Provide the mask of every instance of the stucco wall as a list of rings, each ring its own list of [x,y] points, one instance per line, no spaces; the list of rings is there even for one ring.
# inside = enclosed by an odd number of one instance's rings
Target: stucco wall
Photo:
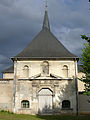
[[[68,77],[72,77],[75,76],[75,65],[74,61],[70,60],[63,60],[65,61],[57,60],[53,60],[55,61],[50,60],[48,61],[49,63],[49,74],[51,74],[51,73],[61,77],[64,77],[63,70],[63,66],[66,65],[68,66]],[[23,70],[25,65],[27,65],[29,68],[29,77],[35,76],[36,75],[42,73],[42,65],[43,61],[17,61],[17,78],[24,78],[25,75],[24,74]]]
[[[38,112],[38,92],[43,88],[47,88],[53,91],[53,109],[54,113],[76,113],[76,95],[75,78],[74,80],[75,74],[75,62],[71,60],[50,60],[48,61],[49,65],[49,72],[48,76],[43,76],[45,77],[41,79],[40,77],[42,77],[42,66],[43,60],[33,61],[28,60],[26,61],[15,61],[14,64],[14,83],[16,82],[16,86],[15,87],[15,83],[13,87],[13,81],[8,81],[5,83],[2,82],[0,85],[0,89],[1,89],[0,93],[4,93],[0,96],[0,99],[2,99],[2,102],[0,102],[0,105],[2,109],[9,109],[11,110],[13,106],[13,112],[20,113],[37,114]],[[62,101],[65,100],[69,100],[71,105],[71,106],[69,110],[62,110]],[[21,107],[21,101],[24,100],[28,100],[30,103],[30,107],[27,109]],[[68,78],[66,79],[63,73],[63,66],[66,65],[68,66]],[[24,67],[26,64],[29,68],[29,76],[26,78],[25,79]],[[35,76],[41,73],[41,76],[37,79],[30,79],[30,77]],[[60,79],[50,77],[50,74],[53,74],[63,79]],[[13,98],[13,94],[16,90],[15,97],[15,106],[14,108],[13,105],[14,103]],[[4,75],[4,78],[8,77],[9,79],[10,75],[9,74],[5,74],[7,75]],[[13,73],[11,76],[13,77]]]
[[[3,73],[3,79],[13,79],[14,77],[14,73]]]
[[[85,76],[85,74],[81,72],[79,72],[77,76],[79,79],[78,80],[78,91],[81,92],[85,90],[85,86],[84,85],[85,83],[79,80],[80,79],[84,76]]]
[[[39,90],[41,90],[43,88],[48,88],[52,90],[53,92],[53,107],[54,113],[68,113],[66,112],[72,113],[76,113],[76,97],[75,88],[75,84],[74,80],[69,81],[65,80],[67,81],[61,80],[61,81],[56,80],[50,81],[51,80],[45,81],[42,82],[44,83],[39,83],[41,82],[40,80],[36,80],[36,82],[34,81],[26,81],[20,80],[19,82],[18,80],[17,86],[16,101],[16,112],[19,113],[26,113],[27,110],[27,113],[32,114],[37,114],[38,112],[38,94]],[[62,110],[62,101],[65,100],[69,100],[71,104],[71,109],[69,110]],[[30,103],[30,107],[29,109],[25,109],[21,108],[21,101],[23,100],[28,100]],[[55,82],[57,81],[57,83]]]
[[[85,95],[81,94],[79,94],[79,113],[82,114],[90,114],[90,96]]]
[[[38,91],[43,88],[48,88],[52,90],[53,92],[53,107],[54,113],[76,113],[76,94],[75,81],[74,76],[75,78],[75,62],[70,60],[66,61],[56,60],[49,60],[49,73],[48,77],[51,74],[53,74],[63,78],[65,78],[64,74],[63,73],[63,66],[66,65],[68,66],[68,78],[72,78],[73,79],[63,80],[61,78],[61,80],[50,78],[49,80],[47,76],[45,77],[44,75],[44,81],[43,79],[41,80],[39,76],[39,79],[34,79],[34,78],[31,80],[27,79],[33,76],[37,75],[41,73],[42,75],[42,66],[43,60],[40,61],[18,61],[14,63],[14,73],[16,76],[16,89],[15,106],[15,111],[18,113],[26,113],[26,109],[21,108],[21,101],[24,100],[28,100],[30,103],[30,107],[31,108],[27,109],[27,113],[32,114],[37,114],[38,112]],[[71,109],[67,110],[62,110],[62,101],[65,100],[69,100],[71,104]],[[26,64],[29,68],[29,76],[26,80],[23,73],[23,69]]]
[[[9,81],[11,80],[0,80],[0,111],[1,109],[4,110],[8,110],[12,111],[13,95],[13,80]]]

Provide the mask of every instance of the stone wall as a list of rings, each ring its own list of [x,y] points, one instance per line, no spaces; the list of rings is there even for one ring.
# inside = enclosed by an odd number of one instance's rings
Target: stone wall
[[[25,113],[34,114],[38,114],[38,92],[43,88],[47,88],[53,91],[53,112],[57,114],[64,113],[76,113],[76,95],[75,78],[74,80],[75,74],[75,62],[71,60],[63,60],[65,61],[59,60],[50,60],[48,61],[49,65],[49,73],[48,75],[43,77],[42,70],[42,65],[43,61],[42,60],[38,61],[40,60],[36,61],[15,61],[14,64],[14,72],[16,84],[16,88],[15,103],[15,112],[18,113]],[[69,100],[71,104],[71,109],[67,110],[62,109],[62,101],[65,100]],[[30,107],[27,109],[23,109],[21,106],[21,101],[23,100],[28,100],[30,103]],[[64,75],[63,71],[63,67],[65,64],[68,68],[68,76],[67,79]],[[25,78],[24,65],[29,71],[29,76]],[[59,78],[64,78],[62,79],[57,79],[50,77],[50,74],[54,74],[55,76],[59,76]],[[29,79],[33,76],[35,76],[39,74],[41,73],[41,77],[34,79]]]
[[[3,73],[3,79],[13,79],[14,77],[14,73]]]
[[[48,61],[49,65],[49,74],[51,74],[51,73],[61,77],[65,77],[63,71],[63,66],[66,65],[67,65],[68,69],[68,77],[69,77],[73,78],[71,77],[75,76],[75,64],[73,60],[63,60],[65,61],[59,60],[50,60]],[[26,74],[25,76],[24,67],[26,64],[29,68],[29,76],[26,78],[29,78],[38,74],[42,73],[42,65],[43,61],[41,60],[42,61],[38,60],[40,61],[17,61],[17,78],[22,78],[20,79],[25,78]]]
[[[79,114],[90,114],[90,96],[85,95],[81,94],[79,94]]]
[[[53,91],[53,111],[55,114],[68,113],[66,112],[70,113],[74,113],[75,115],[76,111],[76,96],[75,87],[75,83],[74,79],[69,81],[65,80],[42,80],[44,82],[41,82],[41,80],[32,80],[33,81],[26,80],[28,81],[22,80],[18,81],[17,85],[16,100],[16,113],[23,113],[34,114],[38,114],[38,92],[43,88],[48,88]],[[71,109],[65,110],[63,109],[62,111],[62,101],[64,100],[69,100],[71,104]],[[30,103],[30,108],[26,109],[21,108],[21,101],[24,100],[28,100]]]
[[[76,113],[76,96],[75,77],[75,62],[72,60],[51,60],[47,61],[49,64],[49,72],[46,76],[42,74],[43,70],[42,69],[43,64],[43,60],[31,61],[29,60],[25,61],[21,61],[17,60],[19,61],[14,61],[14,87],[13,85],[13,81],[9,80],[9,81],[7,80],[1,81],[0,88],[1,89],[0,93],[2,94],[0,97],[1,100],[0,105],[2,109],[7,109],[12,110],[12,107],[15,113],[21,113],[34,114],[38,114],[38,98],[39,98],[38,94],[41,89],[45,88],[50,89],[53,93],[52,99],[53,101],[53,111],[55,114],[66,113]],[[69,100],[70,102],[70,109],[62,109],[62,101],[64,100]],[[21,102],[24,100],[28,100],[30,104],[29,108],[22,108]],[[68,76],[66,78],[66,76],[63,71],[63,66],[67,65]],[[5,78],[13,77],[13,73],[12,75],[8,74],[5,74],[4,77]],[[39,77],[36,75],[40,74],[40,76]],[[52,74],[55,76],[50,76]],[[15,93],[15,97],[13,96]],[[26,73],[27,71],[28,73],[28,74]],[[27,70],[26,72],[24,71]],[[34,77],[37,76],[36,78]],[[12,98],[14,97],[15,99]]]
[[[80,79],[84,76],[85,76],[85,74],[81,72],[79,72],[77,76],[79,79],[78,80],[78,92],[83,92],[85,89],[84,83],[85,85],[85,83],[79,80]]]
[[[13,107],[12,109],[13,105],[12,107],[13,103],[12,105],[13,101],[13,80],[9,80],[5,79],[7,80],[3,79],[0,79],[0,110],[8,110],[12,111]]]

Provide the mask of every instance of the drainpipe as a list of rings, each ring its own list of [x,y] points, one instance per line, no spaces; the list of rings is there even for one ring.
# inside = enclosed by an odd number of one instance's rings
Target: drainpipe
[[[17,76],[16,78],[17,74],[17,58],[14,62],[14,73],[15,71],[14,76],[14,96],[13,94],[14,98],[14,114],[16,111],[16,86]]]
[[[75,81],[76,93],[76,114],[78,117],[78,87],[77,74],[77,61],[75,57]]]

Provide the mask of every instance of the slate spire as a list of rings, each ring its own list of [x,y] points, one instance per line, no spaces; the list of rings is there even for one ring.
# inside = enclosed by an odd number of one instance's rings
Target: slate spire
[[[45,12],[43,24],[43,29],[46,28],[50,30],[49,20],[48,15],[47,6],[48,8],[47,3],[47,2],[46,0]]]

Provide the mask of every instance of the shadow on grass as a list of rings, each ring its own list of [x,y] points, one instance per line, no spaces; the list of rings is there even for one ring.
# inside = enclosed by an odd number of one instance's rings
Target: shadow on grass
[[[62,116],[58,115],[43,115],[45,116],[41,115],[42,116],[38,115],[37,114],[37,118],[39,118],[43,120],[79,120],[78,117],[74,116],[64,116],[60,115]]]
[[[90,120],[90,115],[81,115],[77,116],[71,115],[45,115],[47,116],[43,115],[45,116],[41,115],[42,116],[38,115],[37,114],[37,118],[39,118],[43,120]]]

